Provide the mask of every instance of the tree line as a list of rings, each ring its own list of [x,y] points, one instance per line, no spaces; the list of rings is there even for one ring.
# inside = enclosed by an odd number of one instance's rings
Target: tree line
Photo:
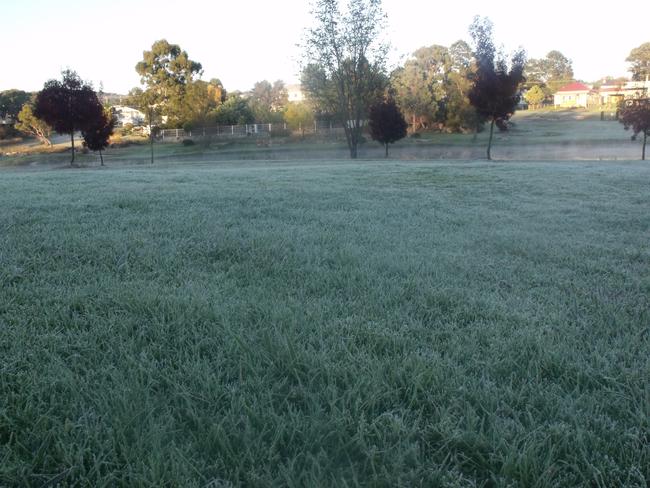
[[[165,127],[190,129],[201,126],[245,124],[286,121],[293,130],[303,129],[316,119],[336,121],[343,126],[351,157],[355,158],[366,127],[372,137],[387,145],[402,137],[404,123],[413,132],[431,129],[452,132],[479,132],[488,123],[490,134],[486,155],[490,159],[493,128],[505,131],[524,90],[527,103],[540,105],[564,84],[573,80],[572,62],[556,49],[540,59],[526,59],[523,49],[507,55],[495,47],[490,19],[476,17],[469,29],[470,41],[459,40],[449,46],[435,45],[420,48],[401,66],[389,72],[386,61],[389,46],[385,38],[385,17],[380,0],[349,0],[345,6],[338,0],[313,0],[314,27],[308,30],[303,46],[305,54],[301,77],[302,88],[308,99],[302,103],[289,103],[287,90],[283,82],[259,81],[249,92],[227,91],[219,79],[202,80],[203,67],[178,45],[163,39],[155,42],[135,66],[142,85],[129,92],[125,103],[144,112],[152,146],[157,129]],[[72,71],[63,71],[62,81],[50,80],[38,94],[32,95],[14,89],[0,94],[0,115],[18,119],[17,128],[33,135],[48,144],[51,130],[70,135],[74,158],[74,133],[81,130],[87,148],[95,148],[106,142],[115,124],[114,118],[103,108],[96,93]],[[628,59],[634,79],[642,79],[650,74],[650,42],[632,50]]]

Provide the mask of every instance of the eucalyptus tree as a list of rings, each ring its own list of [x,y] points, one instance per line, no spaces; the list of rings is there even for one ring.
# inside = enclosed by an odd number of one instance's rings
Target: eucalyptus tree
[[[50,139],[52,128],[42,120],[36,117],[33,112],[33,102],[26,102],[23,106],[17,116],[16,129],[22,132],[37,137],[41,143],[51,147],[52,143]]]
[[[182,50],[179,45],[170,43],[164,38],[153,43],[151,50],[143,51],[143,59],[136,66],[136,72],[140,75],[145,95],[146,102],[155,107],[160,114],[166,116],[169,124],[178,126],[184,122],[186,87],[202,74],[202,65],[190,59],[186,51]]]
[[[348,0],[343,6],[339,0],[313,0],[312,7],[314,26],[308,30],[305,42],[306,67],[303,71],[304,88],[314,105],[324,111],[330,112],[343,126],[351,158],[356,158],[362,134],[362,126],[371,105],[382,97],[387,85],[386,68],[387,44],[383,39],[385,17],[380,0]]]
[[[632,73],[633,80],[640,81],[647,79],[650,75],[650,42],[646,42],[631,50],[630,54],[626,59],[627,62],[631,64],[629,71]]]

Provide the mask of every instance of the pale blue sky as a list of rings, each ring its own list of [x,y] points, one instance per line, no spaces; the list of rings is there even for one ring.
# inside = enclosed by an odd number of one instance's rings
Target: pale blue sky
[[[246,90],[261,79],[296,81],[301,51],[296,45],[310,20],[308,0],[249,0],[245,1],[199,0],[108,0],[103,2],[92,0],[0,0],[0,21],[3,43],[3,64],[0,70],[0,90],[11,88],[39,90],[47,79],[58,77],[60,70],[69,67],[97,86],[102,80],[105,91],[124,93],[140,83],[134,67],[155,40],[164,38],[188,51],[191,58],[202,63],[205,79],[219,77],[228,90]],[[606,75],[627,75],[625,59],[632,48],[650,40],[650,31],[646,25],[650,16],[650,3],[646,0],[630,0],[621,4],[620,11],[593,2],[548,0],[540,2],[484,1],[441,2],[408,0],[384,0],[384,8],[388,16],[388,33],[393,47],[392,64],[419,47],[434,44],[448,45],[461,38],[468,40],[467,28],[475,14],[490,16],[495,25],[495,39],[509,50],[523,45],[530,57],[541,57],[556,48],[573,60],[576,77],[591,82]],[[528,14],[529,7],[539,12]]]

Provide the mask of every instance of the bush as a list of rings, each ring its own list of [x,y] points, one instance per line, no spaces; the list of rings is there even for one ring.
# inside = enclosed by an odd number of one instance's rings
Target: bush
[[[422,137],[420,132],[415,132],[410,135],[410,138],[415,139],[420,139]]]
[[[195,144],[193,140],[191,139],[183,139],[182,142],[183,146],[188,147],[188,146],[192,146]]]
[[[129,135],[133,132],[134,126],[132,123],[126,123],[122,128],[120,132],[123,136]]]

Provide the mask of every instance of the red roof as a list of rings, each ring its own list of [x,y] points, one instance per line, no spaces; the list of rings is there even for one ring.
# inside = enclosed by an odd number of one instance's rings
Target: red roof
[[[588,91],[586,92],[592,91],[590,87],[582,83],[576,82],[566,85],[558,90],[560,92],[571,92]]]

